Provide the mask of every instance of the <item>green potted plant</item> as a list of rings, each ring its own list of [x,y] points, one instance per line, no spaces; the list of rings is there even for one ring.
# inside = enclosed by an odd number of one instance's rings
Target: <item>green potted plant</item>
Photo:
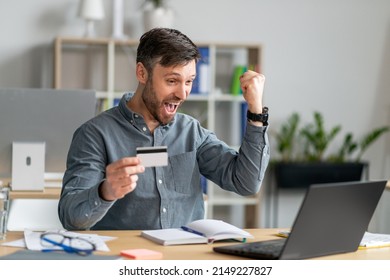
[[[307,187],[312,184],[317,183],[339,182],[346,181],[355,181],[361,179],[364,168],[368,168],[368,163],[362,161],[362,156],[369,146],[375,142],[378,138],[390,129],[388,126],[376,128],[365,135],[359,141],[354,139],[352,133],[347,133],[342,143],[335,153],[327,154],[328,149],[337,135],[341,132],[341,126],[337,125],[326,131],[322,114],[318,112],[314,112],[314,121],[300,127],[300,117],[298,113],[294,112],[290,116],[286,122],[282,124],[279,131],[274,135],[276,140],[276,149],[280,156],[278,160],[273,161],[271,166],[273,167],[277,185],[282,188],[301,187]]]

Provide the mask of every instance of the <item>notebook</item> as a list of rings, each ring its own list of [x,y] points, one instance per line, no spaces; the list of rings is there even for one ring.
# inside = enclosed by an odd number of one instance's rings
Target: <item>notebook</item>
[[[374,181],[370,182],[352,182],[321,184],[316,184],[309,187],[297,215],[288,238],[282,239],[254,242],[236,245],[213,247],[215,252],[257,259],[303,259],[342,253],[352,252],[357,250],[374,212],[385,187],[387,181]]]
[[[192,222],[180,228],[174,228],[151,230],[143,230],[140,235],[159,244],[167,246],[168,245],[191,244],[208,243],[212,243],[215,241],[231,239],[235,239],[237,241],[245,242],[247,238],[254,238],[251,234],[235,226],[221,220],[209,219],[200,219]]]

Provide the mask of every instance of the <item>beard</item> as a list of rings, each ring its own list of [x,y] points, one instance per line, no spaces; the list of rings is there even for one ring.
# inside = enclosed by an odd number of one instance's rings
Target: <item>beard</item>
[[[173,102],[177,103],[182,101],[173,95],[168,97],[164,100],[159,100],[157,96],[156,92],[153,85],[151,77],[146,84],[143,90],[142,95],[142,99],[147,109],[154,119],[158,121],[161,125],[166,125],[172,121],[175,115],[176,114],[167,114],[165,108],[165,104],[171,103]]]

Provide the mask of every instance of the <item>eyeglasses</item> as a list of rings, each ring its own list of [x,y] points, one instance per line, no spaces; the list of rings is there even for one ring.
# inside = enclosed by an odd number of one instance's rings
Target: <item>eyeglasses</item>
[[[63,250],[68,253],[75,253],[84,256],[89,255],[96,250],[96,245],[87,240],[82,238],[76,237],[72,237],[68,236],[58,233],[43,233],[40,237],[42,247],[46,247],[41,251],[47,252],[59,250]]]

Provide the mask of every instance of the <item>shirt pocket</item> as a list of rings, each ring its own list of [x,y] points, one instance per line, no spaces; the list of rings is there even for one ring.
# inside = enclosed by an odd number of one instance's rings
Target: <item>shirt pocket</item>
[[[194,169],[196,164],[196,151],[188,152],[169,157],[169,162],[170,170],[173,179],[173,183],[175,187],[175,191],[185,194],[190,194],[192,189],[191,186],[191,182],[193,178]]]

